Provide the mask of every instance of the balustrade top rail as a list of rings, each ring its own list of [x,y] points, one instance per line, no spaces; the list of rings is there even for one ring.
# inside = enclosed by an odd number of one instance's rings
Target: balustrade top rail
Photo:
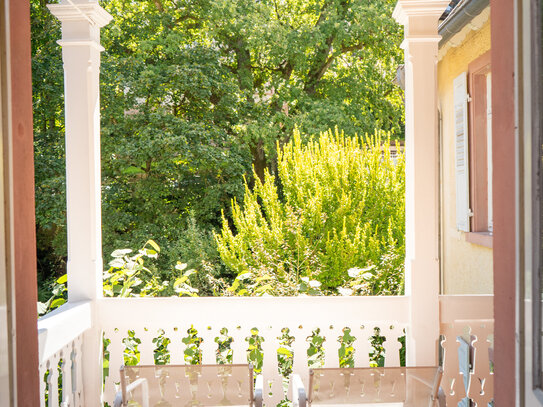
[[[92,327],[92,305],[90,301],[84,301],[82,302],[68,303],[42,317],[38,321],[39,355],[40,365],[61,349]]]
[[[457,320],[466,320],[489,319],[493,319],[493,295],[442,295],[439,297],[440,301],[440,323],[451,323]]]
[[[139,324],[160,325],[171,325],[173,321],[188,321],[206,324],[224,323],[263,324],[275,325],[280,324],[322,324],[325,319],[331,323],[351,322],[355,319],[370,321],[388,321],[408,322],[409,298],[404,296],[331,297],[299,296],[301,297],[210,297],[188,298],[133,298],[129,299],[113,298],[103,298],[98,301],[98,320],[104,325],[115,324],[128,318],[132,319],[136,317]]]

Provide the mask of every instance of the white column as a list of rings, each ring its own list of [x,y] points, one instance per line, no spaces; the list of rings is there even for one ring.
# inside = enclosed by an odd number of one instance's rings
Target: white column
[[[62,0],[60,4],[48,5],[50,11],[62,22],[62,52],[64,67],[66,154],[67,222],[68,256],[67,270],[68,276],[68,302],[81,301],[92,301],[92,328],[84,333],[81,349],[82,379],[83,398],[85,407],[102,405],[102,341],[100,327],[96,318],[95,303],[102,295],[101,209],[100,138],[99,83],[100,53],[103,49],[100,44],[100,28],[107,24],[112,18],[96,1],[82,0]]]
[[[99,76],[101,46],[99,40],[101,27],[108,23],[112,17],[94,1],[63,0],[60,4],[49,5],[49,10],[62,22],[62,40],[58,42],[62,47],[64,68],[65,106],[67,214],[68,263],[67,264],[69,301],[93,300],[102,296],[101,208],[100,149]]]
[[[406,168],[406,261],[405,292],[410,298],[410,321],[407,336],[407,365],[437,365],[437,345],[439,334],[439,187],[437,84],[438,20],[448,4],[449,0],[424,1],[418,0],[399,0],[394,11],[394,18],[405,27],[405,39],[402,46],[405,50],[405,94],[406,116],[405,136]]]

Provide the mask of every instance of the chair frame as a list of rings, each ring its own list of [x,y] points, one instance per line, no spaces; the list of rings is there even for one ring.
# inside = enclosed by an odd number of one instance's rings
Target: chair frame
[[[138,379],[127,385],[125,374],[124,375],[125,366],[123,365],[120,369],[120,378],[121,390],[117,392],[114,402],[114,407],[126,407],[128,404],[127,393],[131,392],[140,386],[142,387],[143,401],[142,407],[149,407],[149,384],[146,378]],[[257,375],[255,380],[253,364],[242,365],[245,366],[249,369],[249,384],[255,383],[254,385],[250,385],[249,396],[250,398],[249,407],[263,407],[263,379],[262,375]],[[197,366],[206,367],[228,366],[228,365],[203,364]],[[184,367],[191,366],[193,365],[164,365],[164,367]],[[158,367],[155,365],[139,365],[139,367]]]
[[[309,369],[309,379],[308,392],[306,393],[305,387],[301,378],[300,375],[296,374],[291,375],[291,382],[293,407],[311,407],[312,402],[313,380],[315,370],[328,370],[328,368],[321,368],[317,369]],[[430,399],[430,406],[442,407],[446,407],[445,395],[440,387],[443,371],[442,367],[437,367],[433,383],[427,383],[428,386],[432,388],[432,391]],[[355,369],[361,369],[366,370],[377,369],[372,367],[368,367],[366,368],[352,368]],[[387,369],[385,366],[378,369]],[[335,368],[330,368],[330,370],[338,370]]]

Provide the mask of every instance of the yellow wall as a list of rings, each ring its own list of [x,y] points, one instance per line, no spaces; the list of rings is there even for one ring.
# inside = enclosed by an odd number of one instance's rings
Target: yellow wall
[[[492,249],[467,242],[465,238],[465,233],[457,230],[456,225],[455,172],[454,106],[453,97],[453,80],[463,72],[468,71],[468,64],[481,55],[490,50],[490,20],[487,20],[479,30],[470,32],[458,47],[450,48],[438,64],[438,88],[442,122],[442,231],[442,274],[443,294],[493,294],[492,259]]]

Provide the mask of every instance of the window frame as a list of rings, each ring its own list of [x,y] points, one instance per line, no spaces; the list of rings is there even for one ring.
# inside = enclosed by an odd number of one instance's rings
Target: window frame
[[[492,231],[489,227],[488,217],[489,213],[488,138],[488,105],[492,100],[488,100],[487,75],[491,74],[491,51],[489,50],[468,64],[468,94],[470,98],[468,106],[469,184],[469,201],[471,213],[470,220],[470,231],[465,234],[466,241],[486,247],[492,248]]]

